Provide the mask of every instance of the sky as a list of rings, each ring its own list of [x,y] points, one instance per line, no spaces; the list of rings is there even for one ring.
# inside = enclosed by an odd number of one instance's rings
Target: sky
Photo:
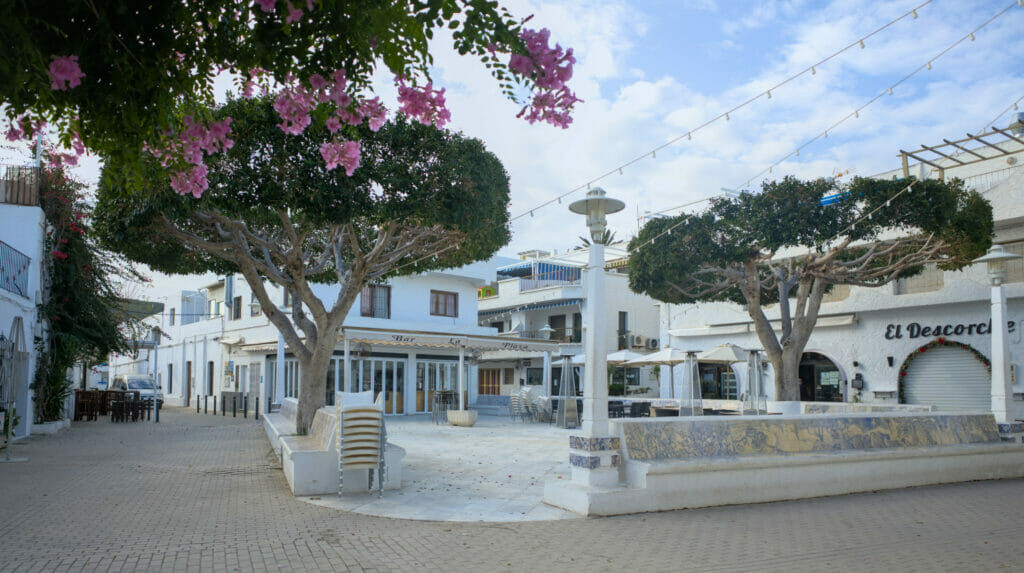
[[[506,100],[482,64],[471,57],[459,57],[443,34],[432,42],[434,84],[445,87],[452,121],[449,127],[481,140],[503,161],[511,181],[512,242],[499,252],[507,256],[533,249],[562,252],[576,246],[586,231],[583,217],[569,213],[568,202],[584,197],[586,183],[609,171],[614,173],[594,184],[626,203],[624,211],[609,216],[609,226],[619,239],[627,239],[638,231],[638,214],[661,211],[735,189],[922,65],[932,60],[932,68],[918,73],[851,119],[773,169],[769,176],[827,177],[840,173],[866,176],[899,167],[899,151],[975,134],[994,119],[999,127],[1011,123],[1014,111],[995,117],[1024,94],[1024,9],[1013,0],[756,1],[742,0],[503,0],[515,16],[534,15],[528,26],[550,28],[552,41],[573,49],[577,62],[570,85],[581,99],[569,130],[517,120],[518,105]],[[909,16],[831,60],[756,101],[651,156],[651,151],[838,51],[917,6],[917,18]],[[395,90],[383,73],[375,83],[386,104],[395,109]],[[1005,8],[1010,9],[941,58],[934,57]],[[96,181],[99,163],[91,157],[78,172],[85,181]],[[545,207],[539,206],[582,185],[584,189]],[[619,174],[617,167],[642,156]],[[755,179],[744,188],[758,189],[761,179]]]

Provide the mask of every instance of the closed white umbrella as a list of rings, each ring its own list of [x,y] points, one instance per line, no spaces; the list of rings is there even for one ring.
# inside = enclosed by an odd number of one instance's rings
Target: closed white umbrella
[[[729,343],[725,343],[704,351],[697,355],[697,360],[700,362],[730,364],[747,361],[751,351]]]

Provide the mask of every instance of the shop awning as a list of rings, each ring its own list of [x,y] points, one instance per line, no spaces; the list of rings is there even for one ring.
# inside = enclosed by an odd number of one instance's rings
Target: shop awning
[[[523,305],[516,307],[507,307],[499,309],[478,312],[478,318],[483,318],[511,312],[516,312],[528,310],[537,310],[582,304],[583,298],[572,298],[534,304]]]

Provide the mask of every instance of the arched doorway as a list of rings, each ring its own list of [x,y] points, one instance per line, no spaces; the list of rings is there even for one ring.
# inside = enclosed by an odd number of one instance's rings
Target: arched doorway
[[[934,405],[939,411],[971,411],[986,412],[991,410],[991,379],[989,359],[967,344],[937,339],[917,349],[906,358],[900,369],[900,402],[907,404]]]
[[[843,396],[840,370],[837,365],[824,355],[814,352],[806,352],[802,355],[798,372],[800,380],[800,401],[837,402],[843,402]]]

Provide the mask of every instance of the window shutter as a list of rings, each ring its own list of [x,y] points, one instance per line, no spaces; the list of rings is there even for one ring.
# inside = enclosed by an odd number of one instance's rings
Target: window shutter
[[[365,285],[361,295],[361,316],[373,316],[373,289],[372,285]]]

